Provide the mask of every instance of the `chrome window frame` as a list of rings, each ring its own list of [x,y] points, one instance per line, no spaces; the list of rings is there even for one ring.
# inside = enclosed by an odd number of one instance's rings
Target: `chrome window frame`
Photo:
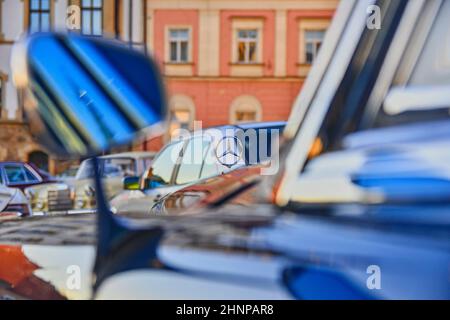
[[[354,29],[355,20],[361,21],[365,16],[366,11],[361,9],[365,6],[376,3],[376,1],[359,1],[351,3],[343,0],[338,8],[337,14],[325,38],[323,50],[319,53],[318,61],[313,67],[302,91],[296,101],[284,135],[288,139],[293,139],[290,151],[287,155],[285,169],[282,173],[281,182],[276,195],[276,202],[280,205],[286,205],[290,200],[291,193],[295,188],[295,182],[306,164],[309,149],[320,130],[320,126],[330,106],[330,100],[325,99],[328,92],[324,92],[325,88],[329,91],[328,98],[335,94],[336,86],[340,81],[341,72],[337,74],[336,69],[340,70],[335,64],[336,60],[345,65],[344,59],[335,57],[345,55],[345,48],[350,46],[342,44],[346,37],[344,30],[348,28]],[[392,83],[398,79],[398,74],[402,74],[402,78],[405,84],[410,76],[420,54],[419,50],[408,52],[410,46],[420,49],[426,40],[435,16],[442,0],[428,1],[417,0],[408,2],[391,44],[400,41],[400,47],[390,46],[386,55],[375,83],[369,97],[368,103],[382,103]],[[425,11],[426,17],[423,22],[420,15],[424,10],[425,3],[428,7]],[[394,69],[395,62],[399,63],[404,54],[406,58],[401,63],[399,67]],[[364,30],[364,26],[357,38],[353,33],[354,40],[361,37]],[[416,33],[420,33],[418,37],[413,37]],[[330,41],[332,33],[335,38]],[[332,51],[334,39],[334,53]]]
[[[286,157],[284,169],[279,187],[277,191],[275,200],[277,204],[283,206],[289,202],[291,193],[294,189],[297,178],[306,162],[308,153],[319,131],[335,93],[339,86],[345,74],[350,61],[363,33],[366,22],[366,11],[367,7],[374,4],[376,0],[354,0],[341,2],[336,12],[336,17],[332,22],[325,36],[323,45],[301,92],[297,98],[284,132],[284,138],[293,139],[290,150]]]

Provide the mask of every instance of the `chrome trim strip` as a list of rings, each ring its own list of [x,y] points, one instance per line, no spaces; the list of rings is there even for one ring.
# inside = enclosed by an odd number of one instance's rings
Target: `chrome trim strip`
[[[332,56],[330,63],[327,67],[323,79],[318,83],[315,97],[309,97],[312,104],[309,108],[307,104],[301,105],[303,95],[307,95],[311,88],[305,87],[296,103],[293,113],[297,112],[303,108],[309,110],[296,137],[292,145],[291,150],[286,159],[285,170],[275,199],[277,204],[282,206],[287,204],[294,189],[297,178],[307,159],[308,153],[319,131],[325,117],[330,107],[331,103],[351,61],[363,33],[365,31],[367,18],[367,8],[375,3],[375,0],[358,0],[353,9],[353,1],[351,7],[348,1],[341,2],[336,15],[337,22],[335,24],[343,26],[342,36],[336,40],[338,44],[336,51]],[[318,62],[316,67],[311,70],[310,76],[314,77],[315,73],[322,72]],[[315,82],[311,86],[319,79],[313,78]],[[331,28],[337,27],[333,25]]]

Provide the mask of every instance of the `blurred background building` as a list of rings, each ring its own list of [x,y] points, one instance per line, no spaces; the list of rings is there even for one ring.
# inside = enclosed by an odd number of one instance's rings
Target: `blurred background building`
[[[67,22],[79,12],[79,32],[86,35],[111,37],[127,42],[131,47],[148,52],[156,57],[164,74],[168,90],[171,119],[170,129],[165,137],[134,146],[134,148],[157,150],[171,135],[171,130],[179,127],[192,129],[195,120],[202,121],[203,127],[239,122],[287,120],[291,107],[320,48],[323,37],[338,4],[337,0],[115,0],[0,0],[0,161],[8,160],[31,161],[54,174],[65,167],[61,159],[55,159],[34,142],[27,129],[27,121],[33,120],[24,118],[19,96],[12,85],[9,65],[11,46],[23,33],[67,28]],[[71,5],[79,6],[79,11],[73,11]]]

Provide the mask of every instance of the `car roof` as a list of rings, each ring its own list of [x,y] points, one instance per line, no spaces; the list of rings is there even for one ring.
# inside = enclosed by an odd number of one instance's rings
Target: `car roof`
[[[140,158],[153,157],[158,153],[154,152],[141,151],[137,151],[135,152],[127,152],[105,155],[98,158],[104,159],[115,158],[133,158],[137,159]]]
[[[283,127],[285,126],[287,122],[285,121],[275,121],[271,122],[252,122],[236,124],[223,125],[219,126],[214,126],[203,129],[205,130],[214,129],[223,130],[230,129],[230,128],[246,130],[251,129],[257,129],[276,128]],[[196,132],[195,130],[194,133]]]
[[[179,137],[168,144],[188,139],[199,135],[208,134],[209,131],[218,130],[224,133],[228,130],[232,129],[233,130],[239,130],[239,129],[244,131],[252,129],[258,130],[261,129],[279,129],[283,130],[286,125],[287,121],[275,121],[271,122],[253,122],[245,123],[234,125],[233,124],[209,127],[199,130],[192,131],[187,135]]]
[[[236,126],[244,130],[253,129],[263,129],[280,128],[284,128],[286,125],[286,121],[279,121],[275,122],[259,122],[247,123],[243,123]]]
[[[26,162],[16,161],[0,161],[0,165],[11,164],[17,164],[28,165],[30,164]]]

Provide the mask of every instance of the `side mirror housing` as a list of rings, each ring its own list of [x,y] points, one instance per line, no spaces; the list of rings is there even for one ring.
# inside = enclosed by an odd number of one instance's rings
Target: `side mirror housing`
[[[154,180],[151,178],[145,178],[143,182],[143,188],[144,190],[148,190],[154,188],[155,186]]]
[[[138,177],[132,176],[134,177],[125,177],[123,180],[123,186],[124,190],[138,190],[140,189],[139,182],[139,177]]]
[[[129,143],[138,135],[148,138],[161,134],[167,109],[165,93],[161,75],[156,64],[152,58],[141,53],[130,49],[118,41],[87,37],[74,34],[50,33],[33,33],[14,45],[11,63],[13,80],[22,97],[24,109],[30,122],[30,132],[52,153],[59,156],[86,157],[99,155],[113,147]]]

